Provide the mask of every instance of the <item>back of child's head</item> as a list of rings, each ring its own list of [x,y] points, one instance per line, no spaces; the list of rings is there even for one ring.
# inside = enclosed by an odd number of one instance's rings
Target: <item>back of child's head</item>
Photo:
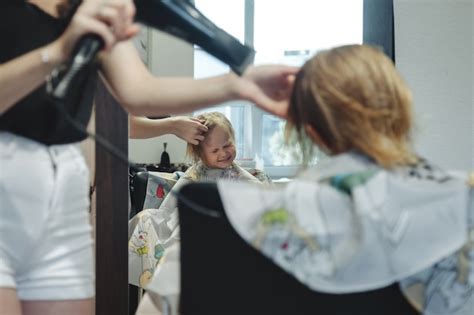
[[[228,133],[230,139],[234,142],[235,138],[234,130],[231,123],[225,115],[219,112],[208,112],[196,116],[195,118],[200,120],[208,129],[207,134],[211,132],[215,127],[219,126]],[[197,145],[195,145],[188,143],[187,148],[187,154],[191,159],[193,163],[195,163],[202,160],[203,154],[203,144],[204,140]],[[206,134],[203,135],[206,137]]]
[[[390,167],[409,164],[417,161],[410,148],[410,131],[412,126],[411,93],[395,68],[393,62],[378,49],[365,45],[352,45],[338,47],[318,53],[305,63],[297,75],[290,103],[287,131],[295,127],[301,138],[308,127],[316,132],[322,146],[332,155],[354,150],[370,157],[383,167]]]

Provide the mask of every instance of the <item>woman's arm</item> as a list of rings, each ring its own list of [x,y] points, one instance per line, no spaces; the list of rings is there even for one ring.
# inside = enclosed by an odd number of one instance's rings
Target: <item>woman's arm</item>
[[[129,120],[130,132],[129,137],[133,139],[143,139],[161,136],[167,134],[173,134],[187,142],[197,145],[201,141],[205,139],[203,134],[207,132],[208,128],[202,124],[199,120],[191,117],[178,116],[158,119],[149,119],[145,117],[138,117],[130,115]]]
[[[179,113],[191,112],[196,109],[226,101],[234,98],[232,89],[233,85],[233,75],[227,75],[217,78],[198,80],[191,78],[161,78],[153,76],[143,64],[131,42],[117,44],[112,51],[103,54],[103,73],[113,93],[129,113],[138,116],[158,116]]]
[[[104,75],[113,93],[128,112],[137,116],[158,116],[167,114],[188,112],[205,107],[236,99],[248,100],[268,111],[281,116],[286,116],[289,95],[292,87],[293,77],[298,68],[283,66],[272,66],[250,67],[241,78],[232,73],[209,78],[196,80],[192,78],[161,78],[155,77],[148,71],[130,42],[122,42],[114,46],[111,51],[103,54],[102,62]]]
[[[55,41],[0,65],[0,115],[24,97],[44,83],[47,76],[55,66],[66,60],[78,39],[84,35],[90,33],[97,34],[102,37],[105,43],[105,48],[110,50],[116,41],[127,39],[135,35],[138,30],[137,26],[131,23],[134,13],[134,7],[129,1],[119,0],[109,2],[89,1],[84,2],[79,8],[64,33]],[[39,7],[51,5],[38,3]],[[114,26],[114,31],[108,26]],[[44,10],[49,12],[50,7]]]
[[[0,114],[6,111],[21,99],[30,93],[43,83],[47,75],[51,72],[54,67],[65,59],[63,51],[57,42],[48,45],[32,51],[13,60],[0,65]]]

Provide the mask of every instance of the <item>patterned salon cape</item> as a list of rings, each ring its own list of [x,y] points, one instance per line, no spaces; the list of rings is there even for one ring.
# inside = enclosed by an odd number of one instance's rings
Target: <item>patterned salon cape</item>
[[[129,268],[129,283],[144,288],[149,284],[159,264],[164,261],[168,249],[179,242],[179,225],[176,196],[171,191],[178,191],[185,185],[196,180],[203,181],[216,181],[221,180],[244,181],[261,184],[260,180],[235,163],[225,169],[219,169],[209,168],[199,161],[192,166],[177,180],[177,174],[150,173],[147,186],[147,194],[144,204],[144,209],[129,221],[129,241],[128,246]]]
[[[249,243],[279,266],[311,289],[327,293],[347,293],[378,289],[398,281],[402,291],[411,304],[424,314],[474,315],[474,190],[466,178],[462,179],[448,174],[424,161],[412,166],[389,171],[382,168],[364,156],[354,153],[346,153],[329,159],[308,170],[282,190],[251,186],[245,183],[219,182],[218,186],[227,216],[237,232]]]

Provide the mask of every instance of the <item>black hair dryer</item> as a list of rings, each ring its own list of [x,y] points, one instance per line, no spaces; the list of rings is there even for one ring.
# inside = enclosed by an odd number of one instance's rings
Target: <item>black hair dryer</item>
[[[237,39],[218,27],[208,19],[187,0],[135,0],[136,11],[136,20],[153,28],[158,29],[189,42],[200,46],[207,52],[228,65],[236,73],[241,75],[252,62],[256,51],[251,47],[240,43]],[[52,98],[58,101],[64,101],[71,96],[72,90],[79,89],[84,83],[89,66],[94,63],[97,54],[103,46],[101,38],[96,35],[90,34],[83,37],[76,45],[71,56],[65,65],[59,71],[53,71],[47,91]]]

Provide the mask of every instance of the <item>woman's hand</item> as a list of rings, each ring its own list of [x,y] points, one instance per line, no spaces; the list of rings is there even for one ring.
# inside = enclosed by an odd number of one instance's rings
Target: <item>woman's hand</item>
[[[69,56],[76,42],[84,35],[91,33],[97,34],[104,40],[105,46],[105,50],[110,50],[117,41],[126,40],[134,36],[139,30],[139,26],[132,22],[136,11],[132,0],[85,0],[80,6],[74,15],[69,25],[65,31],[55,43],[59,48],[63,62]]]
[[[168,134],[173,134],[187,142],[192,144],[197,145],[205,138],[204,134],[207,132],[208,128],[204,126],[202,121],[191,117],[179,116],[170,117],[158,119],[152,119],[130,115],[129,117],[130,129],[130,138],[135,139],[144,139],[156,137]]]
[[[204,134],[208,131],[207,127],[203,125],[203,122],[195,118],[189,117],[179,116],[169,118],[171,123],[173,127],[173,131],[172,133],[187,142],[194,145],[198,145],[205,138]]]
[[[238,84],[238,92],[241,98],[248,100],[254,103],[260,108],[281,118],[286,118],[288,110],[289,100],[292,91],[295,75],[300,68],[295,67],[278,65],[259,66],[250,67],[246,70]]]

